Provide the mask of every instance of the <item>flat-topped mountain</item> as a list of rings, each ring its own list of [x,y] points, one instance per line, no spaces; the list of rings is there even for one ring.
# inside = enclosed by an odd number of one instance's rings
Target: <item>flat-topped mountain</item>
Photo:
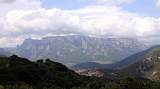
[[[96,37],[92,36],[72,35],[68,35],[66,36],[59,36],[47,37],[40,40],[30,39],[26,39],[23,43],[22,45],[16,47],[15,49],[9,50],[10,51],[14,54],[16,54],[22,57],[24,57],[32,59],[41,59],[46,58],[57,59],[59,60],[54,60],[65,64],[70,65],[87,62],[92,62],[103,63],[107,64],[116,62],[121,60],[130,55],[140,51],[146,48],[146,47],[143,43],[136,39],[130,38],[109,37]]]

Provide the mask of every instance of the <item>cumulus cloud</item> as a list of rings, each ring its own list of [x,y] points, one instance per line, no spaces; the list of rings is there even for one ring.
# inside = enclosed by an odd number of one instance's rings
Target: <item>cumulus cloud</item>
[[[0,12],[1,10],[0,16],[4,15],[10,11],[15,10],[32,10],[30,9],[34,10],[32,9],[37,9],[41,8],[41,4],[40,0],[0,0]]]
[[[1,36],[32,36],[42,36],[50,34],[62,34],[66,33],[85,34],[99,35],[112,34],[119,34],[119,35],[127,33],[126,30],[129,29],[128,23],[134,16],[135,15],[125,12],[121,11],[121,9],[116,7],[110,7],[94,6],[90,6],[92,7],[87,7],[82,9],[71,11],[67,10],[55,9],[46,10],[44,9],[23,11],[16,10],[12,11],[7,14],[3,20],[3,28],[2,33],[0,33]]]
[[[47,36],[51,36],[57,34],[79,34],[98,35],[112,35],[123,36],[144,37],[155,36],[159,35],[160,29],[160,18],[148,17],[140,16],[137,14],[132,13],[124,11],[123,9],[118,6],[114,5],[108,6],[102,6],[98,5],[88,6],[80,9],[74,10],[64,10],[56,8],[50,9],[45,9],[41,7],[40,8],[39,1],[35,0],[36,5],[30,4],[26,4],[29,5],[33,5],[33,8],[36,6],[37,9],[28,9],[22,8],[23,9],[16,8],[12,10],[10,10],[2,17],[0,17],[0,26],[1,30],[0,37],[0,47],[16,46],[18,44],[22,43],[23,40],[30,37],[35,38],[41,38]],[[117,2],[122,3],[127,3],[130,1],[126,0],[117,0]],[[107,1],[109,0],[104,0]]]
[[[70,14],[65,11],[58,9],[44,10],[46,9],[39,9],[41,10],[29,11],[19,11],[15,10],[11,12],[9,12],[6,16],[4,28],[4,32],[3,34],[2,32],[1,35],[11,36],[10,35],[14,36],[27,35],[41,35],[39,36],[50,34],[56,34],[65,33],[78,32],[78,29],[79,19],[77,15]],[[9,33],[5,33],[5,32],[11,32]],[[22,14],[19,14],[20,13]]]

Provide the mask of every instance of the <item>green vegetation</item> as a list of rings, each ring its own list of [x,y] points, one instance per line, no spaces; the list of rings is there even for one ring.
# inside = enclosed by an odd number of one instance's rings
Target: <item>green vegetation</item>
[[[125,76],[123,75],[129,75],[137,77],[140,77],[148,79],[155,81],[160,81],[160,47],[158,46],[154,46],[156,47],[153,47],[149,49],[131,56],[127,58],[127,61],[137,60],[138,61],[134,63],[134,62],[126,67],[122,68],[119,73],[119,75]]]
[[[149,80],[137,78],[129,77],[122,79],[105,79],[93,77],[89,77],[81,76],[75,73],[74,71],[70,70],[65,66],[59,63],[55,62],[52,61],[48,59],[44,61],[45,60],[39,60],[35,62],[32,62],[24,58],[16,57],[18,56],[14,55],[10,57],[1,57],[0,60],[0,89],[160,89],[160,82],[156,82]]]
[[[91,81],[92,80],[86,81],[85,80],[82,84],[81,82],[78,86],[73,86],[69,88],[65,88],[61,86],[54,86],[54,83],[53,86],[51,86],[45,87],[47,86],[39,87],[35,87],[33,84],[32,86],[28,84],[24,84],[8,85],[2,85],[1,84],[0,89],[160,89],[160,84],[159,82],[155,82],[148,80],[141,80],[129,77],[129,78],[124,79],[119,81],[109,81],[100,79],[96,79]],[[62,84],[66,85],[65,83]],[[71,82],[72,83],[75,81]]]
[[[55,62],[52,61],[48,59],[44,61],[43,60],[39,60],[36,62],[32,62],[26,59],[22,58],[20,58],[14,55],[9,58],[4,57],[0,58],[0,84],[4,86],[13,85],[17,85],[15,87],[18,85],[25,84],[26,84],[30,86],[36,87],[36,88],[40,89],[43,87],[48,87],[52,86],[57,87],[55,86],[60,86],[63,88],[70,88],[70,87],[78,85],[80,82],[79,77],[77,74],[70,70],[65,66],[59,63]]]

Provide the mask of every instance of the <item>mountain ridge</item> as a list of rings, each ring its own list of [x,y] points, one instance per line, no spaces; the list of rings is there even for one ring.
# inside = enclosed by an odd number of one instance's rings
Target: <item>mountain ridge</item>
[[[87,63],[83,63],[75,65],[70,68],[72,68],[76,70],[83,69],[106,69],[104,68],[109,69],[121,69],[126,67],[139,61],[142,59],[143,59],[143,55],[148,52],[155,48],[160,47],[160,45],[156,45],[158,46],[154,46],[150,48],[134,54],[129,56],[125,58],[121,61],[111,64],[102,64],[91,62]],[[94,66],[95,67],[92,66],[93,64]]]
[[[88,62],[94,62],[103,63],[107,63],[107,64],[119,61],[128,56],[132,54],[142,50],[146,48],[146,46],[136,39],[130,38],[122,38],[114,37],[108,38],[106,37],[100,38],[88,36],[76,35],[71,35],[69,36],[60,36],[46,37],[40,40],[30,39],[26,39],[23,43],[23,44],[13,49],[9,50],[11,52],[14,54],[31,59],[41,59],[46,58],[57,59],[59,60],[53,60],[59,62],[64,63],[67,65],[71,65],[79,63]]]
[[[111,69],[103,68],[99,68],[95,69],[95,68],[83,70],[84,71],[78,71],[76,72],[83,75],[87,75],[90,76],[92,74],[98,76],[106,77],[109,78],[107,77],[118,78],[128,76],[133,76],[138,78],[149,79],[155,81],[159,81],[160,79],[160,74],[159,76],[160,72],[160,45],[156,45],[158,46],[155,46],[143,51],[130,56],[121,62],[120,62],[121,64],[120,65],[117,63],[118,64],[116,68]],[[129,61],[127,60],[131,60],[131,63],[130,63],[126,65],[125,63],[128,63],[124,61]],[[116,65],[115,63],[113,66]],[[134,63],[133,61],[134,59]],[[99,76],[98,74],[99,72]],[[126,66],[123,66],[124,65]]]

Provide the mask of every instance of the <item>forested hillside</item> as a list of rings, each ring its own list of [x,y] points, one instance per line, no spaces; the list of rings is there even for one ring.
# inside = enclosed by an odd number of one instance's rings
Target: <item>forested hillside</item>
[[[140,79],[132,77],[128,77],[119,79],[109,79],[93,77],[88,77],[79,75],[74,72],[75,71],[70,70],[65,66],[59,63],[55,62],[52,61],[48,59],[44,60],[39,60],[35,62],[29,61],[28,59],[17,57],[19,56],[14,55],[10,57],[0,57],[0,89],[159,89],[160,87],[160,83],[145,79]]]

